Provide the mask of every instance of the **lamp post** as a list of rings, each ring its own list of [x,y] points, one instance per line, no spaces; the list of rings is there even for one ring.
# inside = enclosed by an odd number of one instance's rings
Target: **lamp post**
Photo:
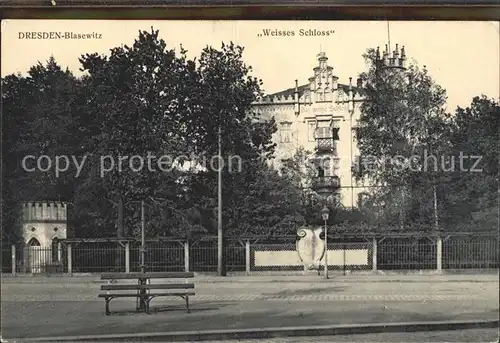
[[[325,248],[324,269],[325,280],[326,279],[328,279],[328,254],[327,225],[327,221],[329,217],[329,210],[326,206],[321,210],[321,214],[323,221],[324,219],[324,230]]]
[[[218,234],[218,257],[217,276],[226,276],[225,264],[224,257],[224,236],[222,222],[222,170],[223,166],[222,153],[222,134],[221,127],[220,118],[219,116],[218,139],[218,175],[218,208],[217,222],[218,228],[217,230]]]
[[[141,273],[145,273],[146,272],[145,267],[146,267],[145,262],[145,255],[146,251],[145,246],[145,204],[143,199],[141,202],[141,250],[140,248],[141,254]]]

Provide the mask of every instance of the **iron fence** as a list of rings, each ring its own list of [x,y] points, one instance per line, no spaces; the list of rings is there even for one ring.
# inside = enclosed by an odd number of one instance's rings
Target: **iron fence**
[[[8,246],[2,245],[2,251],[1,255],[2,261],[2,273],[12,273],[12,253],[11,246]]]
[[[499,268],[498,235],[458,235],[440,237],[426,236],[377,237],[350,239],[329,238],[328,247],[328,260],[329,270],[348,271],[464,269],[495,269]],[[57,247],[9,246],[2,246],[2,273],[31,273],[38,274],[124,272],[135,272],[141,270],[141,247],[139,242],[64,242]],[[297,253],[295,237],[283,237],[277,240],[249,239],[226,239],[223,252],[227,272],[281,272],[302,271],[304,268]],[[180,240],[145,242],[145,271],[176,271],[213,272],[217,271],[218,257],[217,240],[215,236],[187,242]],[[321,261],[320,270],[324,267]],[[11,260],[14,253],[15,261]]]
[[[461,237],[453,236],[444,238],[443,243],[443,269],[470,269],[499,268],[499,250],[498,237],[470,236]]]
[[[2,272],[5,273],[21,273],[44,274],[50,275],[68,273],[68,263],[66,247],[62,244],[57,247],[24,246],[18,247],[11,247],[2,246]],[[11,258],[15,256],[14,260]]]
[[[190,250],[189,255],[190,259],[189,264],[191,267],[191,271],[198,272],[211,272],[217,270],[218,262],[218,243],[216,239],[211,239],[209,240],[205,240],[193,243]],[[223,258],[225,262],[226,271],[233,272],[245,271],[245,252],[246,254],[245,245],[236,240],[227,240],[223,250]]]
[[[151,271],[179,272],[185,270],[185,264],[184,260],[185,254],[182,242],[171,241],[173,242],[150,242],[146,245],[144,263],[146,270]],[[130,271],[135,272],[141,272],[141,248],[140,243],[134,242],[130,248]]]
[[[378,246],[377,255],[377,269],[382,270],[416,270],[437,269],[437,260],[436,243],[435,239],[431,237],[407,238],[394,238],[390,238],[382,239],[377,242]]]
[[[81,273],[91,273],[114,272],[125,272],[125,249],[122,245],[115,243],[101,243],[97,246],[93,243],[82,242],[77,244],[72,244],[72,272]]]

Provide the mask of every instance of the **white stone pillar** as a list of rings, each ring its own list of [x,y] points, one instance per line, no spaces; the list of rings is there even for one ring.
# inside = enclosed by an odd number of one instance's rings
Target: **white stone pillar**
[[[373,272],[377,272],[377,239],[374,237],[372,241],[372,270]]]
[[[185,242],[184,243],[184,266],[185,272],[189,272],[190,267],[189,262],[190,258],[189,249],[190,246],[188,241],[187,241]]]
[[[130,244],[127,242],[125,245],[125,271],[126,273],[130,273]]]
[[[245,259],[246,273],[249,274],[250,274],[251,270],[251,260],[250,247],[250,243],[248,239],[245,244]]]
[[[437,272],[440,273],[442,272],[442,238],[440,237],[438,237],[436,241],[436,248]]]
[[[67,246],[67,251],[68,257],[67,255],[68,271],[68,275],[71,276],[72,276],[72,247],[70,243]]]

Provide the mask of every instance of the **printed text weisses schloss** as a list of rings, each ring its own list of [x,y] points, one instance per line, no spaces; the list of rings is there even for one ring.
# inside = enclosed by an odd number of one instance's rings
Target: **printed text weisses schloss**
[[[262,29],[262,33],[260,36],[278,37],[309,36],[322,36],[324,37],[333,35],[335,31],[333,30],[323,30],[311,29],[289,30],[267,29]]]

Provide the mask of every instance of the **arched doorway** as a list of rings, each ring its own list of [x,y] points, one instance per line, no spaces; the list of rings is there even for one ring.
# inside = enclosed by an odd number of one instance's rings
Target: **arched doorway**
[[[30,247],[41,246],[40,242],[34,237],[30,239],[27,244]]]
[[[44,260],[44,251],[43,251],[40,243],[37,238],[33,237],[27,243],[28,252],[29,260],[28,258],[29,264],[29,270],[33,273],[40,273],[42,268],[41,267]]]

